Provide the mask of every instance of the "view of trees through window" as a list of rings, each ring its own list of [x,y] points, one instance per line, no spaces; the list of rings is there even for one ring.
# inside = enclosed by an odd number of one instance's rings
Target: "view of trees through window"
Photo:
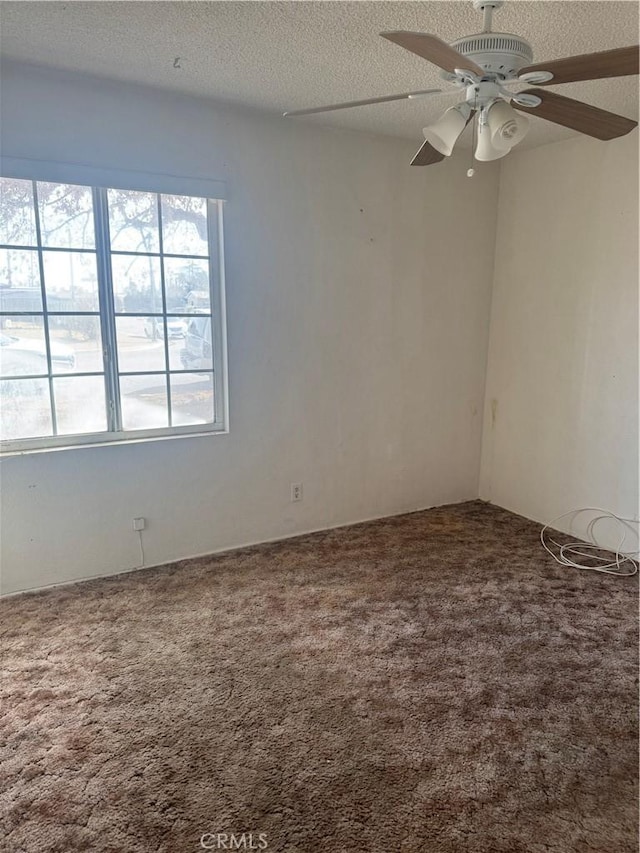
[[[215,424],[216,420],[216,331],[211,278],[218,250],[216,240],[220,203],[202,198],[1,178],[0,189],[0,438],[8,441],[80,434],[113,433]]]

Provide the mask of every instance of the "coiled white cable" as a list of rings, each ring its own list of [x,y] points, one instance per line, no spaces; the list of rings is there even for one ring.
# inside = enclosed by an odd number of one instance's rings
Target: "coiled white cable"
[[[640,524],[638,519],[620,517],[609,511],[598,508],[588,507],[567,512],[555,518],[542,528],[540,538],[542,546],[559,565],[625,577],[632,576],[638,572],[639,558],[638,550],[628,551],[622,550],[630,531],[638,539],[638,530],[632,526]],[[590,541],[578,541],[561,544],[545,532],[559,521],[570,516],[574,517],[583,512],[600,513],[587,524],[586,536]],[[618,545],[614,552],[615,560],[611,561],[612,550],[599,545],[595,538],[594,529],[596,524],[605,519],[613,520],[617,522],[621,531],[621,537]],[[601,563],[602,565],[587,565],[572,558],[582,558]],[[556,547],[557,552],[551,549],[547,542]]]

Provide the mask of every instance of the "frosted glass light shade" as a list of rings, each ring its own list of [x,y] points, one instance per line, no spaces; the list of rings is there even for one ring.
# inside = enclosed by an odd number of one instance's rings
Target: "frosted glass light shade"
[[[440,119],[433,124],[423,129],[423,133],[426,140],[435,149],[446,156],[450,156],[456,141],[461,134],[465,127],[471,111],[467,104],[463,103],[448,109]]]
[[[505,101],[500,100],[495,102],[488,110],[488,123],[491,133],[493,145],[497,148],[502,148],[504,144],[510,149],[521,141],[525,136],[529,127],[529,120],[515,110]]]
[[[496,145],[494,144],[490,127],[486,124],[478,126],[478,140],[475,153],[475,157],[478,161],[487,162],[499,159],[509,153],[511,147],[506,145],[499,138]]]

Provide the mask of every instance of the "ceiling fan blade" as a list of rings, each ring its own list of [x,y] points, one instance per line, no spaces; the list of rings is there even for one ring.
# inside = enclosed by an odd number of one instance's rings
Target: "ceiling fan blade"
[[[608,140],[622,136],[631,131],[637,126],[637,122],[576,100],[559,95],[554,92],[537,89],[527,89],[524,93],[535,95],[542,99],[538,107],[526,107],[511,100],[511,105],[516,109],[561,125],[602,140]]]
[[[411,162],[410,166],[424,166],[433,164],[442,161],[445,157],[445,155],[439,152],[427,141],[425,141],[416,154]]]
[[[622,76],[635,75],[639,74],[639,49],[637,45],[598,52],[580,55],[553,61],[538,63],[521,69],[518,75],[541,71],[551,72],[554,77],[550,80],[536,85],[552,85],[564,83]]]
[[[431,94],[442,93],[441,89],[430,89],[428,90],[421,90],[379,97],[336,104],[313,108],[289,111],[283,113],[284,117],[313,114],[328,111],[337,110],[372,104],[381,103],[411,98]]]
[[[398,31],[380,33],[384,38],[428,60],[445,71],[452,73],[457,69],[470,71],[481,77],[484,72],[478,65],[467,58],[435,35],[417,32]]]

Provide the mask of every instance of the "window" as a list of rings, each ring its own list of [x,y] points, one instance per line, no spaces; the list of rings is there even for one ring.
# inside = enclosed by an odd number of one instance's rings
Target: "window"
[[[224,430],[225,426],[222,259],[222,201],[189,196],[7,178],[0,178],[0,437],[5,451]]]

